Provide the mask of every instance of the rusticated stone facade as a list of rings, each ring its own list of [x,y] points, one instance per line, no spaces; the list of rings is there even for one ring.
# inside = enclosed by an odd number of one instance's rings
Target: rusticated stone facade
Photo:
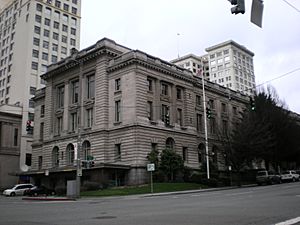
[[[202,80],[187,70],[137,50],[132,50],[117,44],[111,40],[104,38],[92,46],[74,54],[62,61],[49,67],[48,72],[41,77],[47,81],[46,87],[38,91],[35,97],[35,121],[34,138],[31,174],[40,182],[48,182],[56,186],[65,185],[67,179],[75,179],[75,163],[76,143],[81,144],[81,159],[92,156],[96,164],[91,168],[83,170],[82,182],[93,181],[101,183],[128,184],[140,184],[148,182],[148,175],[146,171],[147,155],[154,147],[160,151],[168,145],[185,158],[185,165],[197,170],[204,159],[204,122]],[[210,102],[212,113],[212,117],[208,122],[209,151],[214,153],[211,160],[219,162],[222,156],[217,154],[217,150],[220,146],[217,135],[221,131],[225,132],[230,129],[241,111],[245,108],[248,101],[247,97],[218,85],[205,81],[206,100]],[[224,169],[222,163],[218,163],[219,169]],[[44,176],[45,170],[49,171],[49,176]]]

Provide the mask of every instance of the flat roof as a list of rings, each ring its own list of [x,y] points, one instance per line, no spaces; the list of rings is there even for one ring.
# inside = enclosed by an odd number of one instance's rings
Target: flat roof
[[[219,48],[224,47],[228,45],[232,45],[240,49],[241,49],[246,52],[253,57],[254,55],[255,54],[244,46],[239,44],[236,42],[232,40],[228,40],[230,41],[226,41],[216,45],[214,45],[205,49],[208,52],[219,49]]]

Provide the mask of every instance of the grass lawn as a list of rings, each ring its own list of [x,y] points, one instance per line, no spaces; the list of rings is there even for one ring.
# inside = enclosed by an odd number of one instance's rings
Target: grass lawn
[[[91,196],[95,197],[96,196],[116,196],[127,195],[140,194],[144,194],[151,193],[151,189],[150,185],[142,185],[144,186],[132,187],[117,187],[108,189],[93,191],[89,191],[81,192],[81,196],[87,196],[87,197]],[[193,190],[203,188],[205,188],[205,186],[199,184],[191,183],[154,183],[153,186],[153,193],[169,192],[176,191]]]

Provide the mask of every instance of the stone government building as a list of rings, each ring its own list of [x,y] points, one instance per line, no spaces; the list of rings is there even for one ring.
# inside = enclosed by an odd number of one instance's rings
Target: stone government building
[[[138,50],[133,50],[120,45],[109,39],[103,38],[93,45],[79,52],[74,50],[71,56],[49,67],[48,72],[41,76],[47,83],[46,87],[37,91],[35,98],[34,142],[32,148],[32,167],[28,173],[32,176],[36,183],[41,183],[54,187],[66,186],[67,180],[74,180],[76,175],[75,157],[77,143],[81,145],[81,160],[93,156],[95,165],[88,169],[83,169],[82,184],[87,181],[92,181],[101,183],[112,182],[116,185],[130,185],[148,183],[148,174],[146,167],[147,161],[146,156],[153,149],[161,150],[167,147],[172,148],[183,157],[186,166],[196,169],[205,161],[204,115],[203,106],[202,79],[188,70]],[[217,153],[221,146],[216,135],[230,129],[248,103],[249,97],[214,83],[205,80],[206,99],[212,110],[212,118],[208,120],[209,150],[212,162],[221,170],[225,169],[224,164],[220,163],[222,155]]]

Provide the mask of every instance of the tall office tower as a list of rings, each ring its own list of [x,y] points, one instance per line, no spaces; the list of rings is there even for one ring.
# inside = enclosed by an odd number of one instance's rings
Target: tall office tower
[[[206,48],[208,56],[210,76],[210,81],[247,95],[253,95],[255,92],[255,80],[253,63],[253,59],[254,53],[249,50],[245,47],[231,40],[225,42]]]
[[[72,48],[79,49],[80,38],[81,0],[1,0],[0,7],[0,104],[17,105],[23,107],[20,158],[20,167],[22,171],[26,171],[31,163],[31,154],[32,132],[26,125],[29,121],[33,121],[34,113],[34,105],[31,99],[34,95],[36,90],[44,87],[44,82],[39,76],[46,71],[49,64],[54,63],[68,56]]]
[[[247,95],[253,95],[255,92],[255,80],[253,64],[253,59],[254,53],[249,50],[245,47],[231,40],[230,40],[208,48],[206,48],[207,54],[203,56],[198,56],[191,54],[182,57],[171,61],[173,63],[184,68],[188,69],[195,75],[199,74],[199,69],[204,75],[205,79],[218,84]]]

